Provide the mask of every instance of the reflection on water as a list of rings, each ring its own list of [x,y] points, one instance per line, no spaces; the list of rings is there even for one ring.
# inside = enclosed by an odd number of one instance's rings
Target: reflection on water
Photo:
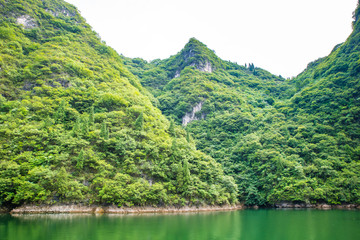
[[[75,214],[12,214],[11,216],[15,218],[17,218],[24,221],[25,220],[37,220],[42,219],[61,220],[68,220],[73,219],[90,216],[97,216],[89,213],[82,214],[84,213],[77,213]]]
[[[360,211],[351,211],[333,210],[329,211],[309,210],[244,210],[240,211],[221,212],[161,214],[156,213],[124,215],[108,214],[101,215],[85,214],[38,214],[9,216],[11,215],[0,215],[0,240],[19,240],[23,239],[32,240],[58,240],[62,239],[77,240],[85,239],[90,240],[145,240],[183,239],[190,240],[243,240],[264,240],[268,239],[285,240],[311,240],[360,239]]]

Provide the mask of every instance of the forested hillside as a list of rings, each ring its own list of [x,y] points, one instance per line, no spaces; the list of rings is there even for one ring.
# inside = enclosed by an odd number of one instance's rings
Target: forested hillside
[[[353,32],[346,42],[335,47],[329,56],[310,63],[307,69],[296,78],[285,80],[251,64],[243,66],[219,59],[214,52],[196,39],[191,39],[179,53],[165,60],[155,60],[149,63],[140,59],[131,59],[123,57],[125,65],[139,78],[141,82],[159,100],[159,107],[170,119],[184,126],[196,143],[198,148],[211,156],[224,166],[225,172],[235,178],[239,192],[239,200],[249,205],[269,205],[280,202],[340,204],[345,203],[360,203],[360,134],[360,101],[359,88],[360,58],[359,46],[360,38],[359,7],[354,14]]]
[[[194,143],[184,130],[170,121],[153,105],[159,101],[142,87],[137,77],[127,70],[118,54],[104,43],[79,14],[75,8],[61,0],[0,0],[0,194],[0,205],[17,205],[25,203],[57,203],[114,204],[119,206],[146,205],[172,205],[176,206],[210,204],[229,204],[237,202],[237,187],[232,177],[224,175],[221,165],[205,154],[196,150]]]
[[[285,79],[249,63],[242,66],[222,59],[197,39],[192,38],[181,51],[167,59],[148,62],[139,58],[132,59],[119,55],[102,41],[80,15],[75,7],[60,0],[0,0],[0,206],[12,206],[27,203],[50,204],[60,203],[111,204],[122,206],[150,206],[219,205],[240,202],[249,205],[268,206],[279,202],[340,204],[345,203],[360,203],[360,83],[360,7],[354,13],[353,32],[345,42],[336,46],[330,54],[309,64],[307,69],[293,79]]]

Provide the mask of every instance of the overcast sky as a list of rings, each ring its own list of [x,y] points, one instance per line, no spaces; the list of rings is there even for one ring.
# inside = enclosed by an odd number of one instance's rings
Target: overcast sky
[[[295,76],[305,69],[308,63],[329,54],[335,45],[345,41],[351,32],[352,14],[356,7],[358,0],[180,0],[65,0],[76,6],[87,21],[106,43],[119,53],[129,57],[140,57],[146,60],[163,59],[175,54],[181,50],[191,37],[195,37],[217,53],[219,57],[239,64],[252,63],[273,73],[285,77]]]

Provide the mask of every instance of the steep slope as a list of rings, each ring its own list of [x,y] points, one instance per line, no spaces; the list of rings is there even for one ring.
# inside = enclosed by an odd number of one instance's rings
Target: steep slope
[[[299,154],[303,160],[304,169],[307,176],[312,176],[312,180],[317,182],[319,187],[312,192],[318,191],[320,199],[331,203],[352,202],[359,203],[360,192],[358,187],[360,183],[360,166],[359,162],[360,128],[359,122],[360,118],[360,50],[359,46],[360,38],[359,5],[354,13],[353,32],[344,43],[336,45],[330,55],[309,64],[308,68],[290,83],[297,91],[288,104],[277,106],[279,110],[298,125],[297,132],[294,136],[293,147],[300,150]],[[311,188],[312,183],[308,182],[303,186]],[[281,199],[280,195],[285,193],[281,190],[278,197]]]
[[[272,105],[281,97],[287,88],[283,78],[273,75],[262,69],[254,67],[253,63],[248,66],[241,66],[220,59],[202,43],[195,39],[190,39],[189,43],[177,54],[165,60],[157,60],[147,63],[138,59],[124,59],[124,62],[134,74],[138,76],[144,86],[154,93],[159,101],[159,108],[168,116],[178,123],[184,125],[194,138],[198,148],[209,154],[225,166],[227,173],[232,174],[238,181],[239,186],[247,186],[240,189],[240,200],[250,204],[263,204],[267,201],[247,201],[246,196],[249,190],[254,188],[253,183],[257,177],[253,174],[252,179],[244,178],[240,173],[236,163],[239,159],[234,160],[235,154],[233,149],[245,135],[250,134],[264,127],[264,119],[276,114],[276,110]],[[190,57],[188,52],[193,53]]]
[[[359,111],[360,107],[359,96],[359,38],[359,7],[355,11],[353,32],[345,42],[335,47],[330,55],[309,64],[308,68],[296,78],[285,83],[287,87],[285,96],[293,96],[290,100],[275,101],[275,110],[267,111],[265,117],[262,122],[263,126],[245,134],[240,138],[231,155],[232,165],[228,167],[238,179],[240,193],[244,193],[245,201],[251,203],[276,203],[285,201],[294,202],[315,203],[324,202],[332,204],[351,203],[359,203],[360,191],[360,178],[359,148],[360,140]],[[240,180],[247,180],[249,184],[244,183]]]
[[[234,203],[236,199],[236,186],[232,178],[224,175],[221,166],[210,157],[196,150],[194,144],[187,140],[185,131],[169,122],[151,102],[157,102],[152,96],[124,66],[118,54],[103,43],[74,7],[61,0],[0,0],[0,98],[0,205],[6,205],[28,203],[46,203],[71,202],[125,205],[173,205],[196,204],[219,204]]]
[[[355,12],[354,31],[345,43],[337,46],[329,56],[309,64],[309,68],[293,80],[284,80],[250,64],[246,67],[220,60],[206,46],[195,39],[191,39],[181,52],[165,60],[156,60],[148,64],[140,59],[124,59],[124,63],[157,98],[164,114],[183,124],[191,134],[199,149],[210,155],[223,165],[226,173],[234,177],[239,188],[239,200],[249,205],[267,205],[281,202],[338,204],[345,203],[359,203],[360,199],[359,128],[359,12],[359,7]]]
[[[138,76],[142,84],[152,92],[158,99],[160,103],[159,107],[165,114],[174,118],[178,123],[182,123],[182,117],[200,102],[204,101],[204,109],[201,113],[208,114],[213,113],[215,109],[212,104],[217,103],[223,106],[217,106],[216,111],[225,111],[238,106],[241,97],[235,95],[243,94],[244,89],[251,91],[254,89],[264,92],[264,98],[272,103],[271,97],[281,95],[283,90],[280,86],[284,79],[273,75],[264,70],[259,68],[255,68],[253,64],[249,64],[249,68],[219,59],[212,50],[208,49],[204,44],[194,38],[192,38],[179,53],[165,60],[155,60],[150,63],[143,61],[145,60],[124,58],[124,63],[129,69],[133,73]],[[234,98],[239,98],[235,101],[221,98]],[[230,100],[232,104],[222,104]],[[230,91],[229,95],[226,91]]]

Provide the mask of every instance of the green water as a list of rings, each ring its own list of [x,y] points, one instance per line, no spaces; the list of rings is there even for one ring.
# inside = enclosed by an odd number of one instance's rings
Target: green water
[[[175,214],[171,215],[150,214],[146,215],[85,215],[63,214],[25,215],[16,216],[0,215],[0,240],[82,240],[174,240],[178,239],[191,240],[263,240],[271,239],[280,240],[360,240],[360,211],[354,210],[347,211],[339,210],[322,211],[318,210],[244,210],[240,211],[201,213]]]

